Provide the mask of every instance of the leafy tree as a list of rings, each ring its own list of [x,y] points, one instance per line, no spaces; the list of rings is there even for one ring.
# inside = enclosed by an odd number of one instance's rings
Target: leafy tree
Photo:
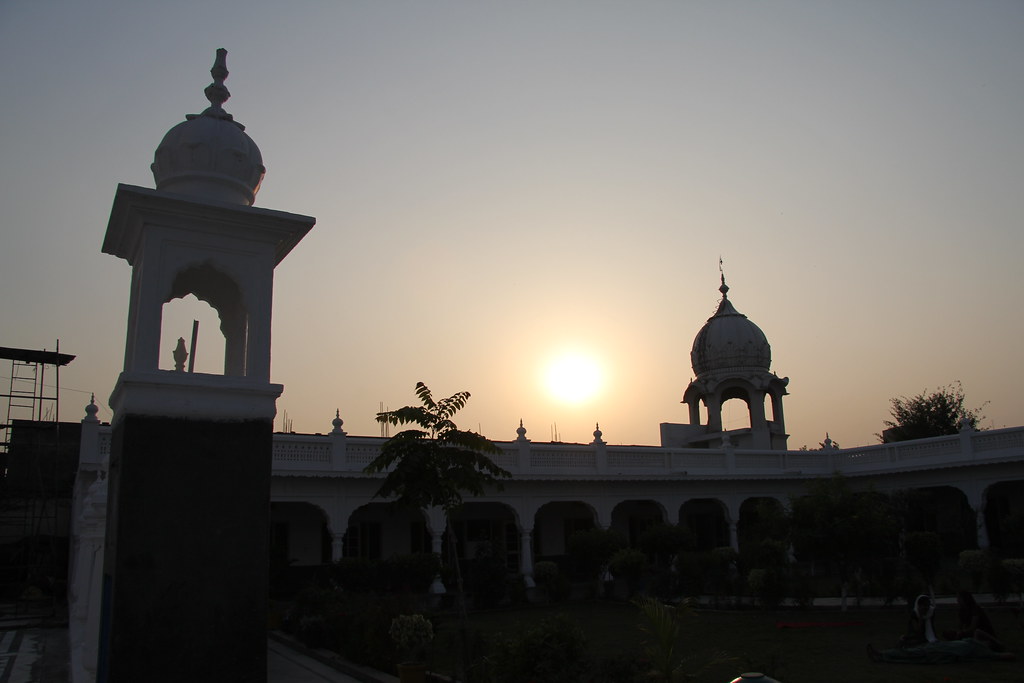
[[[907,561],[918,571],[928,588],[930,594],[934,594],[933,586],[935,578],[941,567],[943,555],[942,542],[937,533],[925,531],[907,533],[904,540],[904,549]]]
[[[456,413],[464,407],[471,395],[465,390],[450,397],[435,401],[429,388],[422,382],[418,382],[414,390],[421,405],[403,407],[396,410],[377,413],[377,422],[393,425],[412,425],[416,427],[401,431],[384,443],[379,454],[364,470],[368,474],[387,473],[376,495],[394,499],[395,504],[418,509],[439,507],[444,511],[450,530],[453,513],[462,505],[464,494],[482,495],[488,485],[501,489],[500,479],[512,476],[509,472],[494,463],[487,455],[500,452],[497,446],[479,433],[459,429],[453,420]],[[462,576],[457,553],[452,552],[457,585],[457,603],[463,624],[464,656],[468,658],[465,603]],[[453,544],[455,534],[448,534]]]
[[[663,523],[659,523],[649,527],[640,534],[637,544],[639,548],[650,557],[652,562],[659,567],[669,567],[673,557],[683,550],[692,550],[696,545],[696,537],[690,529],[678,525]]]
[[[627,545],[625,537],[616,530],[593,528],[575,532],[568,538],[568,552],[580,574],[595,582],[596,586],[595,590],[600,587],[600,581],[607,568],[609,562],[616,552]]]
[[[475,432],[460,430],[452,420],[453,416],[464,407],[471,394],[465,391],[435,402],[429,389],[423,382],[417,382],[415,392],[422,405],[402,407],[396,410],[379,413],[376,418],[378,422],[393,425],[416,425],[420,429],[406,429],[393,436],[382,446],[380,454],[364,469],[366,473],[386,472],[387,476],[376,494],[380,497],[394,497],[396,503],[418,509],[437,506],[449,514],[462,505],[464,492],[476,496],[482,495],[489,484],[500,488],[499,478],[511,477],[509,472],[495,464],[487,455],[501,452],[489,439]]]
[[[791,502],[791,539],[796,552],[833,565],[840,579],[842,594],[842,609],[846,611],[849,583],[855,572],[874,559],[887,556],[895,545],[899,527],[887,498],[874,492],[860,493],[853,492],[845,478],[838,474],[828,479],[820,479],[811,483],[806,495],[793,498]]]
[[[617,579],[624,579],[627,584],[630,598],[635,593],[648,561],[647,555],[642,551],[628,548],[624,548],[616,552],[609,561],[609,572]]]
[[[980,411],[984,408],[968,409],[965,405],[965,397],[961,383],[957,381],[930,393],[924,392],[912,397],[898,397],[891,399],[890,413],[893,419],[884,421],[886,428],[881,434],[876,435],[885,443],[956,434],[964,423],[975,429],[984,418]]]

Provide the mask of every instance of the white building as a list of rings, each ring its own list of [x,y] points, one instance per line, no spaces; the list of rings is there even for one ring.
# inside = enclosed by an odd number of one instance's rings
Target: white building
[[[1006,515],[1024,489],[1024,427],[979,432],[967,429],[958,435],[849,449],[788,451],[783,406],[789,380],[771,372],[771,348],[763,332],[732,305],[723,276],[719,309],[696,334],[690,358],[695,376],[682,395],[689,409],[689,424],[662,424],[660,446],[618,446],[605,443],[598,428],[589,444],[533,442],[521,423],[513,439],[500,442],[496,462],[513,474],[501,490],[468,500],[455,522],[463,556],[472,557],[476,544],[498,541],[506,551],[509,567],[521,573],[529,585],[537,558],[563,555],[571,532],[589,527],[616,528],[632,541],[647,526],[655,522],[683,523],[695,531],[700,548],[738,544],[737,525],[759,500],[770,497],[784,504],[814,479],[842,472],[860,487],[879,490],[926,489],[937,492],[936,525],[944,507],[976,512],[978,521],[966,545],[985,547],[999,541],[994,521]],[[328,434],[274,434],[270,499],[272,551],[298,565],[318,565],[347,556],[375,558],[420,551],[441,552],[445,521],[440,509],[397,512],[375,496],[381,477],[363,473],[385,439],[347,435],[337,413]],[[74,504],[70,599],[73,677],[76,682],[94,680],[107,498],[105,472],[111,447],[111,428],[97,421],[95,404],[86,407]],[[225,376],[269,369],[269,335],[257,335],[238,319],[227,320]],[[218,292],[237,292],[239,276],[218,269],[215,258],[198,272],[188,256],[161,261],[181,270],[162,274],[169,283],[191,273]],[[749,428],[723,431],[721,405],[738,397],[749,407]],[[155,370],[183,392],[212,383],[211,375]],[[267,328],[272,292],[260,281],[261,297],[246,314]],[[133,311],[132,321],[144,320],[149,335],[159,337],[159,318],[148,319],[164,302],[154,300],[149,310]],[[167,190],[175,196],[202,199],[213,171],[194,187],[186,183]],[[131,327],[126,357],[155,350],[151,339],[133,340]],[[160,203],[162,190],[134,190],[147,201]],[[183,223],[204,218],[198,215],[181,217]],[[261,408],[274,399],[260,394]],[[183,407],[190,399],[174,396]]]

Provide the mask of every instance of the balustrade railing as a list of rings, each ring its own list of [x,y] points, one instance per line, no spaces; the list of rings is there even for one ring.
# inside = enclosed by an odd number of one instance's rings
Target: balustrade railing
[[[980,461],[990,462],[1024,460],[1024,426],[906,442],[874,445],[856,448],[813,451],[762,451],[727,449],[672,449],[649,446],[619,446],[518,442],[497,442],[500,452],[493,457],[495,463],[516,475],[540,477],[566,475],[600,478],[632,473],[649,475],[659,473],[676,476],[739,478],[751,476],[815,477],[837,472],[850,475],[874,474],[925,467],[965,465]],[[360,474],[378,453],[385,438],[292,434],[274,434],[272,470],[279,475],[304,472],[331,475]],[[110,454],[111,428],[105,425],[96,430],[94,445],[83,444],[83,452],[99,463],[105,462]]]

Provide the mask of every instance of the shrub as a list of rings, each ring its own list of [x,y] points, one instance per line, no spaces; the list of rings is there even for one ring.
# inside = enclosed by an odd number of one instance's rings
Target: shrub
[[[961,571],[967,575],[971,582],[973,592],[980,592],[982,582],[987,571],[991,561],[988,554],[985,550],[964,550],[959,553],[958,560],[958,565]]]
[[[682,624],[679,618],[690,611],[690,605],[684,601],[679,608],[666,605],[652,598],[645,598],[635,602],[645,619],[640,628],[645,636],[643,643],[645,656],[649,659],[651,668],[650,677],[655,680],[670,682],[683,676],[682,668],[685,660],[682,644]]]
[[[376,566],[376,562],[363,558],[341,558],[334,564],[333,573],[335,582],[346,590],[354,592],[370,592],[382,588],[381,578]]]
[[[1001,564],[1004,568],[1009,579],[1009,582],[1013,589],[1018,595],[1018,600],[1020,604],[1024,605],[1024,559],[1018,558],[1012,558],[1010,559],[1004,559]]]
[[[941,566],[943,552],[941,538],[935,532],[912,532],[905,535],[904,543],[905,552],[907,561],[920,573],[925,583],[931,587]]]
[[[1001,545],[1001,550],[1004,556],[1013,557],[1024,557],[1024,512],[1014,512],[1000,520],[998,527],[1000,531]]]
[[[560,616],[543,619],[535,626],[506,639],[503,647],[498,648],[496,659],[497,680],[501,683],[522,683],[526,681],[554,681],[570,683],[584,680],[589,668],[586,639],[581,628],[566,616]]]
[[[355,663],[374,667],[380,670],[389,670],[399,658],[396,646],[390,636],[390,630],[393,620],[400,615],[413,613],[413,609],[408,600],[397,596],[383,597],[363,594],[346,596],[342,611],[332,621],[334,640],[332,647],[346,659]]]
[[[507,572],[505,556],[502,548],[497,543],[488,543],[478,547],[475,558],[469,567],[468,576],[468,588],[472,596],[474,606],[481,609],[496,607],[506,596],[506,576]]]
[[[557,563],[549,561],[539,561],[534,567],[534,577],[536,585],[544,591],[549,602],[554,603],[566,599],[569,595],[571,588],[568,579],[563,576]]]
[[[596,580],[600,578],[609,561],[616,551],[626,546],[625,538],[616,530],[590,529],[576,532],[569,537],[568,546],[569,553],[577,569],[584,578]]]
[[[653,563],[662,567],[669,566],[674,556],[685,550],[692,550],[696,543],[695,535],[689,529],[676,525],[662,523],[650,526],[641,534],[637,542],[638,548],[648,555]]]
[[[412,614],[410,615],[400,615],[393,618],[389,630],[389,635],[397,647],[400,654],[407,658],[405,661],[422,661],[424,649],[433,638],[434,633],[432,625],[422,614]]]
[[[388,558],[381,563],[380,571],[386,579],[385,586],[387,590],[393,593],[427,593],[435,578],[441,573],[441,561],[438,555],[431,553],[415,553],[403,555],[395,555]]]
[[[621,549],[611,559],[609,563],[609,570],[615,578],[625,580],[629,587],[630,596],[635,592],[647,563],[647,557],[644,552],[632,549]]]
[[[783,573],[775,568],[754,568],[747,574],[747,583],[752,595],[756,597],[762,606],[772,610],[777,608],[785,598],[786,590],[786,582]]]

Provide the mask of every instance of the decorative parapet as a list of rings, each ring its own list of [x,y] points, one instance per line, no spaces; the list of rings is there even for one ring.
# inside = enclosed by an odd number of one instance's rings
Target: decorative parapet
[[[785,478],[806,479],[841,473],[848,476],[869,476],[911,470],[1018,461],[1024,462],[1024,426],[905,442],[823,451],[763,451],[736,449],[675,449],[652,446],[621,446],[584,444],[540,443],[526,441],[496,442],[500,450],[492,459],[520,479],[608,479],[622,476],[711,479]],[[340,459],[335,435],[279,434],[274,434],[273,467],[274,476],[381,476],[362,473],[377,454],[386,438],[345,436]],[[111,429],[108,425],[95,425],[95,429],[83,430],[82,454],[88,454],[89,461],[99,463],[109,454]],[[606,450],[606,462],[601,464],[597,447]]]

